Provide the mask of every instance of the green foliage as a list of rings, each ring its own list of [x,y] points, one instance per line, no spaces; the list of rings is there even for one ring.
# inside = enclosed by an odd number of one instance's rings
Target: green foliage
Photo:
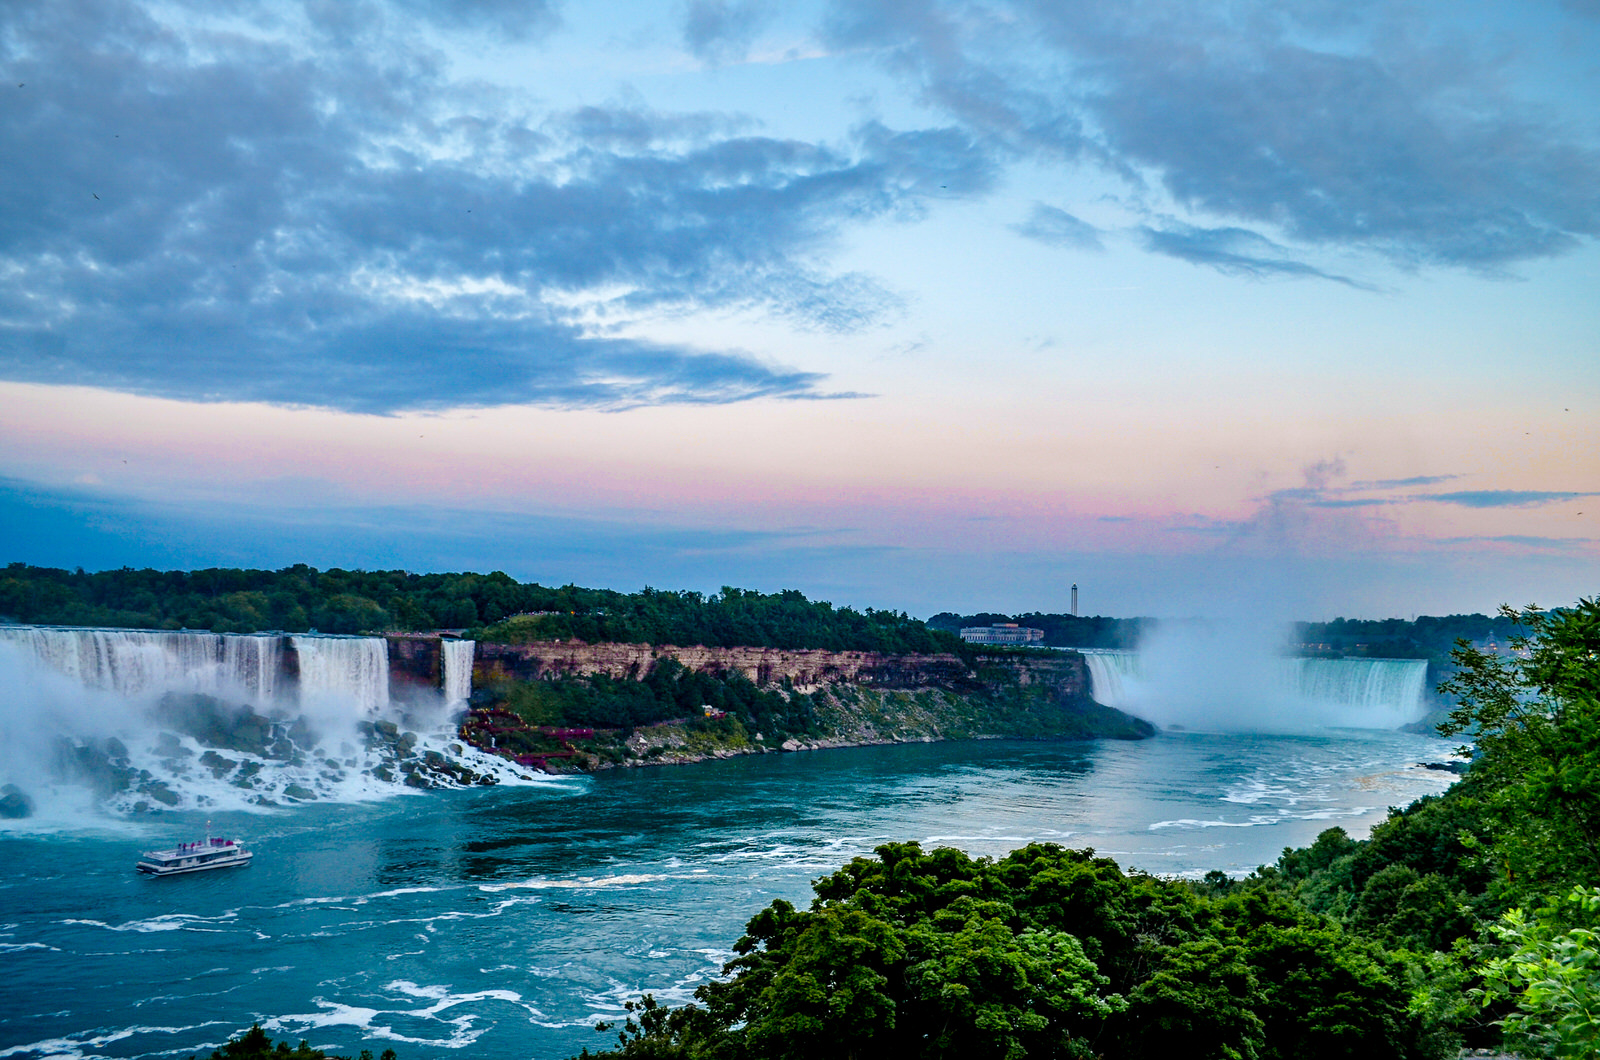
[[[806,735],[818,731],[813,697],[756,685],[738,671],[703,673],[688,670],[672,657],[661,658],[641,680],[630,680],[601,674],[509,683],[496,691],[505,706],[533,725],[629,728],[685,718],[694,726],[708,725],[702,708],[710,706],[752,733]]]
[[[1207,1060],[1287,1060],[1291,1057],[1433,1058],[1440,1054],[1424,1014],[1413,1013],[1404,965],[1277,892],[1260,886],[1213,899],[1182,883],[1122,873],[1115,863],[1091,852],[1034,844],[993,862],[947,848],[925,852],[914,842],[880,846],[874,858],[857,858],[815,883],[816,899],[806,912],[779,900],[751,920],[723,980],[700,987],[695,1004],[671,1011],[643,1001],[610,1056],[700,1058],[912,1057],[917,1058],[1153,1058],[1180,1055]]]
[[[350,1060],[346,1057],[330,1056],[322,1050],[312,1049],[307,1041],[302,1040],[296,1048],[291,1049],[287,1041],[280,1041],[275,1045],[257,1023],[238,1038],[229,1041],[211,1055],[211,1060]],[[391,1049],[385,1049],[379,1060],[396,1060],[396,1053]],[[371,1051],[363,1050],[360,1055],[360,1060],[372,1060]]]
[[[1423,616],[1413,619],[1355,620],[1340,617],[1328,622],[1299,622],[1293,626],[1293,640],[1299,644],[1318,646],[1313,654],[1336,657],[1401,658],[1427,659],[1438,667],[1447,668],[1452,648],[1461,640],[1504,643],[1520,631],[1515,618],[1504,616],[1469,615]],[[1044,644],[1051,646],[1135,650],[1142,636],[1155,627],[1157,620],[1150,618],[1119,618],[1033,612],[1013,615],[993,613],[958,614],[945,611],[926,620],[930,627],[956,634],[964,627],[1013,622],[1045,631]]]
[[[1424,658],[1439,664],[1446,664],[1453,649],[1459,641],[1504,643],[1520,631],[1515,619],[1503,613],[1496,616],[1461,614],[1445,616],[1420,616],[1414,619],[1356,620],[1337,618],[1329,622],[1296,623],[1294,634],[1298,643],[1322,646],[1319,653],[1340,656],[1382,658]]]
[[[1268,924],[1246,936],[1246,952],[1261,988],[1262,1002],[1256,1010],[1264,1025],[1262,1060],[1318,1060],[1335,1057],[1364,1058],[1427,1055],[1411,1045],[1423,1035],[1410,1016],[1402,969],[1386,959],[1376,947],[1329,926],[1279,926]]]
[[[1600,743],[1593,734],[1600,731],[1600,599],[1584,599],[1573,608],[1547,613],[1534,608],[1502,610],[1530,632],[1512,639],[1510,656],[1491,654],[1462,643],[1455,653],[1459,673],[1440,687],[1460,701],[1441,732],[1471,734],[1477,756],[1472,768],[1481,816],[1494,859],[1505,874],[1510,894],[1530,896],[1600,879]]]
[[[301,564],[277,571],[220,569],[190,571],[120,570],[84,573],[12,563],[0,572],[0,618],[29,623],[250,632],[262,631],[349,633],[399,629],[472,628],[477,639],[504,642],[550,639],[661,644],[875,651],[889,653],[971,653],[958,639],[899,612],[833,606],[791,590],[768,594],[728,587],[714,595],[646,589],[637,593],[519,583],[504,573],[413,574],[403,571],[318,570]]]
[[[1196,1060],[1256,1060],[1265,1044],[1263,1021],[1256,1011],[1263,1001],[1256,978],[1241,948],[1210,936],[1180,943],[1164,952],[1154,974],[1131,991],[1118,1055],[1129,1060],[1163,1060],[1181,1055]]]
[[[1528,1055],[1563,1060],[1579,1060],[1600,1055],[1600,931],[1600,888],[1576,887],[1564,896],[1548,900],[1531,921],[1520,908],[1508,911],[1493,928],[1496,935],[1512,949],[1509,954],[1490,961],[1485,967],[1485,986],[1481,994],[1485,1005],[1502,998],[1515,1002],[1518,1010],[1504,1018],[1508,1044]]]
[[[769,594],[728,587],[710,596],[688,591],[672,592],[647,588],[636,595],[568,587],[546,603],[566,606],[528,608],[542,613],[519,615],[473,633],[479,639],[510,643],[573,638],[584,641],[720,646],[756,645],[787,649],[854,650],[899,653],[969,652],[960,640],[901,613],[869,609],[862,611],[809,600],[795,589]]]

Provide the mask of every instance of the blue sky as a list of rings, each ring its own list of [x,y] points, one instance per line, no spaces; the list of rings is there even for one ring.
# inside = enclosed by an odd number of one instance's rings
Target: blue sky
[[[1500,602],[1561,604],[1600,587],[1600,6],[1586,0],[1509,3],[714,2],[578,5],[556,2],[101,2],[10,3],[0,13],[0,433],[0,559],[70,566],[322,565],[505,570],[524,579],[615,586],[798,588],[840,602],[912,610],[1063,610],[1073,581],[1091,612],[1188,614],[1240,600],[1306,618],[1490,609]]]

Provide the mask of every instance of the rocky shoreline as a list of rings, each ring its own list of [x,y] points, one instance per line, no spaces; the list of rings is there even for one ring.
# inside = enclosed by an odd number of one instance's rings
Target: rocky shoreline
[[[997,701],[990,696],[939,689],[883,689],[842,682],[828,687],[820,698],[817,732],[752,735],[734,719],[683,719],[624,731],[558,730],[516,725],[508,711],[475,711],[482,719],[495,714],[503,723],[492,728],[463,724],[462,738],[482,749],[554,775],[593,773],[611,769],[691,764],[755,754],[796,753],[856,747],[978,739],[1143,739],[1155,734],[1154,726],[1080,696],[1058,697],[1037,685],[1010,701]],[[518,732],[527,736],[520,756],[506,744],[516,745]],[[484,735],[493,731],[492,744]]]

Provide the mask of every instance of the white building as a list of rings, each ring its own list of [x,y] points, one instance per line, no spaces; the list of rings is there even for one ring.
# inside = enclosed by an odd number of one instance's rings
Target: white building
[[[959,635],[963,641],[976,644],[1016,645],[1042,642],[1045,632],[1041,629],[1020,626],[1016,623],[998,623],[990,626],[961,628]]]

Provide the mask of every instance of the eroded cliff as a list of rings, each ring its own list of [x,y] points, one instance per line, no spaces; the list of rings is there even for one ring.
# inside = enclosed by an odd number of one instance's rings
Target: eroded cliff
[[[972,738],[1138,739],[1154,734],[1147,723],[1096,703],[1089,697],[1087,667],[1078,653],[982,655],[969,662],[953,654],[894,655],[865,652],[541,641],[514,645],[478,643],[473,666],[474,703],[479,706],[514,707],[539,699],[530,691],[606,679],[636,687],[664,666],[725,681],[742,681],[796,709],[701,717],[697,704],[675,712],[683,716],[607,728],[605,722],[526,714],[526,727],[519,733],[497,724],[492,748],[554,771],[699,760],[736,754],[884,743]],[[395,686],[438,682],[440,646],[434,638],[390,637]],[[593,736],[555,736],[564,724],[594,725]]]

